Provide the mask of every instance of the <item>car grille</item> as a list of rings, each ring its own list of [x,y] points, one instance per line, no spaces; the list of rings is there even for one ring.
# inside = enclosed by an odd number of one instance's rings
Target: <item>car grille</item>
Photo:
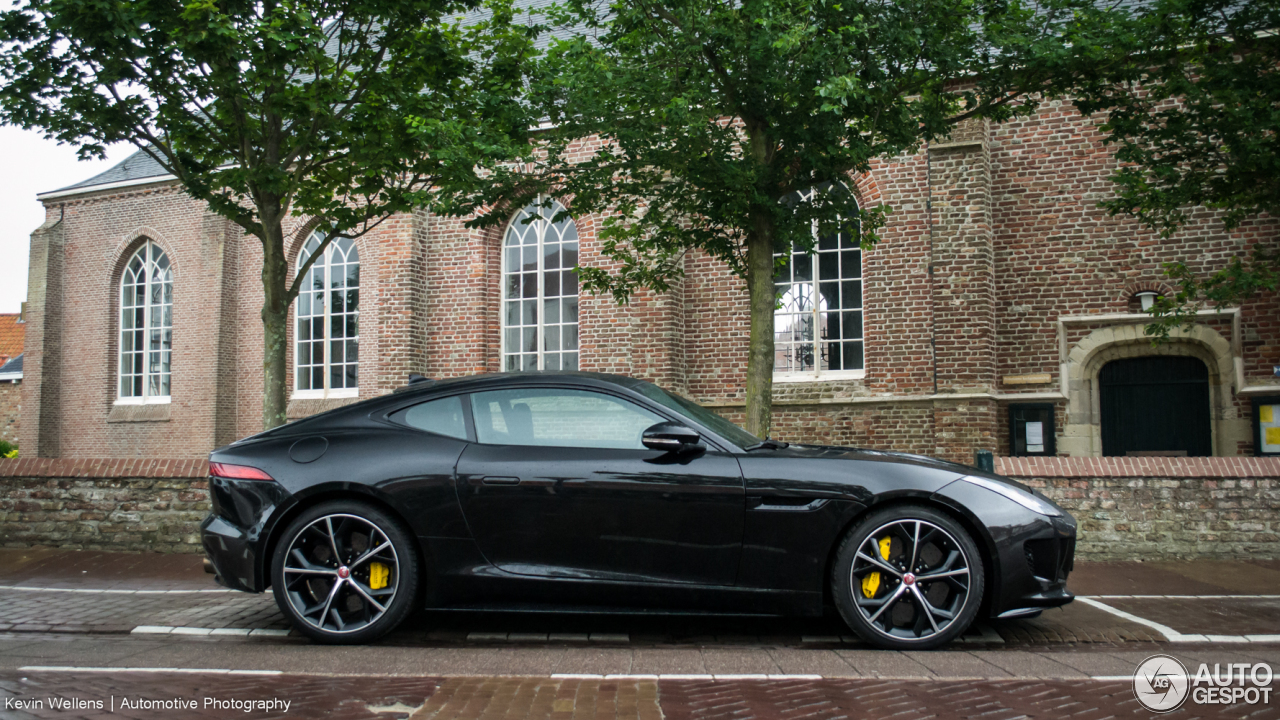
[[[1055,538],[1025,541],[1024,553],[1029,571],[1039,579],[1052,582],[1064,582],[1073,568],[1075,538]]]

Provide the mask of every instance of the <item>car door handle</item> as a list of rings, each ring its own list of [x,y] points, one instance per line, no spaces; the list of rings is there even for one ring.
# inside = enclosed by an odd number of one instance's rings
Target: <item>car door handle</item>
[[[516,477],[506,477],[495,476],[491,477],[484,477],[481,482],[486,485],[516,485],[520,483],[520,478]]]

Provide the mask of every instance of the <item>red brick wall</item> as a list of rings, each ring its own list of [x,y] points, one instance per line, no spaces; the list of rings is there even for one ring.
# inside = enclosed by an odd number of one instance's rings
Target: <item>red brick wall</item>
[[[0,382],[0,439],[15,444],[19,442],[20,417],[22,398],[22,387],[21,382]]]
[[[775,385],[775,435],[784,439],[910,450],[970,462],[978,448],[1007,452],[1007,403],[1027,394],[1059,391],[1057,317],[1134,311],[1133,292],[1160,285],[1162,263],[1180,258],[1205,271],[1279,231],[1276,221],[1262,217],[1229,234],[1207,211],[1175,238],[1163,241],[1128,218],[1108,216],[1096,203],[1110,194],[1114,160],[1089,122],[1061,103],[1048,103],[1037,116],[1002,125],[966,124],[945,144],[876,162],[869,174],[853,179],[864,205],[886,203],[893,208],[879,246],[864,254],[866,378]],[[200,457],[213,447],[261,428],[260,250],[257,241],[170,187],[148,186],[48,201],[51,223],[34,237],[23,430],[35,454],[68,457]],[[500,252],[504,227],[470,231],[461,220],[421,212],[392,219],[358,243],[361,255],[361,397],[373,396],[401,385],[410,371],[442,377],[500,370]],[[623,308],[607,297],[580,298],[580,368],[649,378],[738,416],[743,399],[748,328],[744,285],[707,256],[694,252],[685,259],[686,278],[662,296],[642,292]],[[169,421],[107,423],[114,396],[118,266],[143,235],[168,248],[175,267],[174,395]],[[1241,354],[1247,383],[1263,382],[1280,359],[1280,298],[1270,294],[1243,306]],[[600,264],[597,217],[578,217],[581,263]],[[1050,372],[1050,385],[1005,386],[1003,376]],[[292,258],[312,225],[294,219]],[[293,403],[291,417],[313,412],[334,403]],[[1244,418],[1248,399],[1233,398],[1228,412]],[[1072,325],[1068,347],[1094,328]],[[1229,322],[1205,323],[1230,338]],[[1059,432],[1066,424],[1065,401],[1059,399]]]

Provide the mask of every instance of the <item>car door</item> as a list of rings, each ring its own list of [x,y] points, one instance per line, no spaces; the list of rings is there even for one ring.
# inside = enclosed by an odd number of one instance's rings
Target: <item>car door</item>
[[[544,386],[474,392],[469,399],[478,443],[468,446],[458,463],[458,493],[467,522],[486,560],[508,572],[533,576],[649,582],[674,582],[731,585],[735,581],[742,538],[745,493],[737,459],[710,446],[695,453],[676,454],[644,448],[640,434],[651,425],[671,419],[620,396],[588,389]]]

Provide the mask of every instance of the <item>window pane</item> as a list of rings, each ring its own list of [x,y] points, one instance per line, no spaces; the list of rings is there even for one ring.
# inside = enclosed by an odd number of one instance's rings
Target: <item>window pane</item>
[[[839,278],[839,256],[835,253],[824,252],[819,254],[819,280],[835,280]]]
[[[862,314],[859,310],[842,313],[842,324],[843,328],[842,337],[846,339],[858,339],[862,338]]]
[[[543,301],[544,315],[544,323],[560,323],[560,301],[552,299]]]
[[[556,351],[560,350],[560,327],[551,325],[544,328],[543,350],[550,351]]]
[[[579,355],[575,352],[573,353],[564,353],[562,357],[562,369],[566,371],[576,371],[578,368],[577,360]]]
[[[645,429],[661,421],[661,417],[627,401],[599,393],[573,390],[532,388],[478,393],[472,395],[473,408],[487,406],[489,413],[474,412],[479,442],[492,444],[627,449],[644,449],[639,439]]]
[[[855,280],[842,282],[842,297],[841,308],[850,309],[861,308],[862,304],[861,287],[861,281]]]
[[[843,369],[863,369],[864,365],[863,346],[863,342],[848,342],[843,344],[844,348],[844,365]]]
[[[560,293],[559,273],[553,272],[547,272],[543,274],[544,293],[544,297],[558,297]]]
[[[557,371],[561,369],[561,356],[557,353],[547,353],[544,358],[545,365],[544,370],[551,371]]]
[[[438,434],[465,440],[467,437],[461,397],[455,396],[418,404],[403,412],[403,422],[415,428]]]
[[[861,250],[846,250],[841,253],[842,277],[846,279],[861,277]]]

